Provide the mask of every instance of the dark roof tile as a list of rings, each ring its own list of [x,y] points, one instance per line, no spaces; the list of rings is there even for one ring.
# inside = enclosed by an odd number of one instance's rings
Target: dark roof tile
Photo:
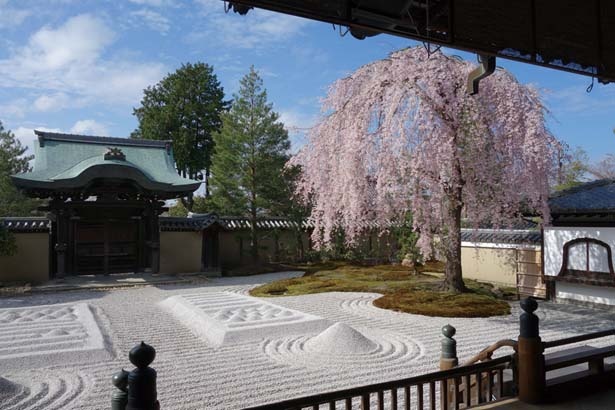
[[[615,212],[615,180],[609,179],[604,179],[586,183],[570,189],[553,194],[549,200],[549,204],[552,213],[597,212]]]

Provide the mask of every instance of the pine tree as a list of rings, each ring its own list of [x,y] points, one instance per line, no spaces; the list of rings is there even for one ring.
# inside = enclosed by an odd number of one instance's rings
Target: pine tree
[[[254,262],[258,261],[258,241],[256,227],[256,222],[259,217],[275,209],[276,205],[283,201],[288,192],[284,178],[284,166],[287,161],[290,144],[287,132],[279,121],[279,115],[273,111],[272,104],[267,102],[267,94],[262,80],[252,66],[249,73],[240,81],[240,91],[235,95],[230,110],[222,115],[222,129],[214,135],[215,152],[213,157],[211,182],[212,192],[211,200],[214,207],[219,213],[248,217],[251,223],[251,255]]]
[[[33,155],[24,155],[27,150],[10,130],[5,130],[0,121],[0,217],[9,216],[29,216],[36,208],[38,202],[22,195],[12,183],[10,176],[18,173],[27,172],[31,170],[29,161],[33,159]]]
[[[26,197],[17,190],[10,178],[11,175],[23,172],[27,172],[31,170],[29,162],[33,157],[24,155],[28,147],[23,147],[20,142],[10,130],[5,130],[0,121],[0,217],[11,216],[29,216],[36,208],[38,201]],[[0,223],[0,255],[12,254],[15,250],[15,244],[13,236]]]

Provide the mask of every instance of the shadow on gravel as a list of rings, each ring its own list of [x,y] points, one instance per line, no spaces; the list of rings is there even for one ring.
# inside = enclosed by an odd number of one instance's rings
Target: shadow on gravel
[[[267,273],[255,275],[243,276],[234,276],[228,277],[224,276],[218,277],[211,277],[206,280],[184,284],[165,284],[155,285],[153,286],[163,291],[187,289],[212,288],[218,287],[241,286],[256,286],[277,280],[303,276],[303,272],[299,271],[289,271],[287,272],[281,272]]]

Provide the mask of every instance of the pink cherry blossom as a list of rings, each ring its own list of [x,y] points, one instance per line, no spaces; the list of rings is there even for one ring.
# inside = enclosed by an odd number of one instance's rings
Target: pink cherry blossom
[[[290,162],[302,166],[303,172],[296,194],[313,205],[312,218],[316,225],[313,240],[317,247],[326,247],[332,242],[334,229],[342,228],[349,243],[355,243],[365,229],[365,222],[378,222],[384,231],[391,220],[400,220],[405,212],[412,211],[414,227],[420,234],[419,246],[425,258],[431,256],[435,236],[439,238],[447,265],[445,287],[452,290],[462,290],[460,254],[460,221],[462,217],[475,227],[487,222],[496,226],[508,226],[528,210],[535,210],[548,222],[548,176],[553,168],[559,143],[545,125],[546,110],[536,89],[519,83],[510,73],[500,69],[481,82],[479,95],[469,95],[466,88],[467,75],[475,67],[471,63],[439,52],[429,55],[423,47],[415,47],[393,53],[388,58],[365,65],[331,86],[323,103],[321,119],[309,132],[308,142]]]

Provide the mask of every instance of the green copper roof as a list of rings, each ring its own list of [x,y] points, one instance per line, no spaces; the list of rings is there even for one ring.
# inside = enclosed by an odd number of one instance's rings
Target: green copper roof
[[[170,141],[135,140],[124,138],[96,137],[34,131],[40,140],[35,148],[35,158],[32,172],[13,175],[13,182],[22,189],[43,190],[75,190],[87,185],[94,179],[102,178],[131,180],[147,191],[180,195],[197,189],[201,182],[181,177],[176,171]]]

